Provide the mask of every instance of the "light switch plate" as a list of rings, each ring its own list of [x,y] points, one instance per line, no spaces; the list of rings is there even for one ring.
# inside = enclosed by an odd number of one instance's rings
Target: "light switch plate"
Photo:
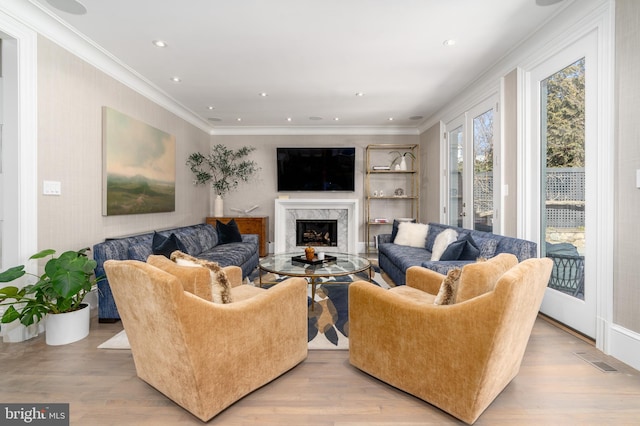
[[[57,181],[43,181],[43,195],[61,195],[61,182]]]

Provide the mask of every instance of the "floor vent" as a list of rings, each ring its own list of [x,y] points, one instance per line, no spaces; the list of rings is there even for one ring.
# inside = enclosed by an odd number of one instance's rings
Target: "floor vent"
[[[574,352],[574,356],[575,355],[605,373],[618,372],[618,370],[600,359],[596,355],[589,354],[582,352]]]

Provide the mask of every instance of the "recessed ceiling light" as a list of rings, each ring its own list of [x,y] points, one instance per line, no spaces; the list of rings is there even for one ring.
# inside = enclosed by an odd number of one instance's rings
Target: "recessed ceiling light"
[[[443,41],[443,45],[447,47],[454,46],[456,43],[456,41],[452,39],[448,39]]]
[[[87,10],[83,4],[76,0],[46,0],[50,5],[62,11],[72,14],[78,15],[82,15],[86,14]]]
[[[340,120],[339,117],[334,117],[333,121],[334,120],[335,121],[339,121]]]
[[[214,110],[215,109],[214,106],[210,106],[212,105],[206,107],[208,108],[206,109],[210,110]]]
[[[155,46],[160,48],[164,48],[168,46],[166,42],[162,40],[153,40],[152,43]]]
[[[242,118],[238,117],[236,120],[239,122],[243,121],[242,120]]]
[[[287,120],[289,122],[293,121],[292,120],[292,118],[291,117],[287,117],[286,121]]]
[[[389,117],[388,120],[388,121],[392,121],[395,119],[393,117]]]
[[[269,95],[265,92],[261,92],[260,94],[259,92],[259,96],[263,97],[267,97]]]
[[[357,92],[356,91],[355,96],[361,97],[364,96],[364,93],[362,92]]]
[[[180,83],[182,81],[181,78],[180,78],[176,76],[172,77],[171,76],[171,81],[175,82],[176,83]]]

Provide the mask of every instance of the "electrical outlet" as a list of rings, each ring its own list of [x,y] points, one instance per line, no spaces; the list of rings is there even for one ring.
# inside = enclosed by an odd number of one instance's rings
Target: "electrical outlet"
[[[61,182],[55,181],[43,181],[43,195],[61,195]]]

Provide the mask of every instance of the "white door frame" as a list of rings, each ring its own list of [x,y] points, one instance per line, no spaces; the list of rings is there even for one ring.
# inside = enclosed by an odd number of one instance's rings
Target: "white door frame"
[[[534,150],[536,146],[532,141],[534,123],[530,119],[536,112],[533,100],[537,93],[532,93],[529,72],[544,61],[591,33],[597,33],[597,100],[598,110],[595,118],[597,146],[595,194],[591,194],[591,206],[594,210],[596,225],[591,231],[588,243],[597,248],[597,255],[590,258],[591,276],[595,281],[596,311],[595,338],[597,348],[611,354],[609,337],[611,333],[613,298],[612,294],[613,272],[614,189],[613,180],[614,139],[613,134],[613,87],[613,7],[572,28],[567,28],[563,34],[548,43],[548,47],[529,63],[522,66],[519,70],[519,91],[522,95],[519,102],[519,120],[521,124],[518,137],[518,234],[533,241],[540,242],[539,227],[539,194],[534,189],[540,185],[535,180],[539,174],[535,169],[539,161],[540,154]]]
[[[2,153],[3,158],[4,186],[2,192],[2,203],[5,223],[2,244],[3,248],[2,261],[5,266],[12,266],[26,262],[29,256],[37,251],[37,197],[38,193],[37,174],[37,33],[0,10],[0,35],[3,39],[4,61],[4,88],[2,101],[4,105],[4,129]],[[27,265],[27,269],[31,269],[32,265]]]

